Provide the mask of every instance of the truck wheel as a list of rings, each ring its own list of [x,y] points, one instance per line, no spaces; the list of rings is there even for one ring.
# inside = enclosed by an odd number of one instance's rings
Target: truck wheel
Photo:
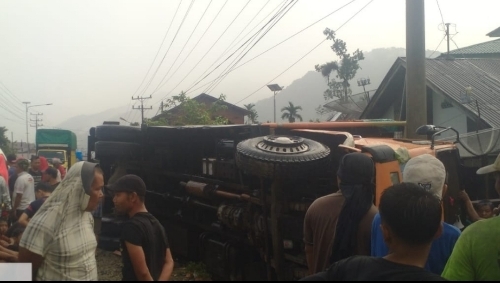
[[[250,175],[273,178],[277,175],[289,178],[299,178],[322,175],[327,172],[329,162],[330,149],[326,146],[318,142],[300,137],[292,136],[276,136],[272,135],[263,137],[253,138],[240,142],[237,146],[236,161],[239,168]]]
[[[98,140],[105,141],[129,142],[133,142],[138,143],[141,141],[141,129],[138,127],[127,126],[115,125],[100,125],[95,128],[95,135]]]
[[[118,142],[100,141],[95,143],[95,155],[96,159],[104,159],[112,157],[120,157],[130,159],[136,159],[140,156],[141,148],[139,144],[134,143],[122,142]]]

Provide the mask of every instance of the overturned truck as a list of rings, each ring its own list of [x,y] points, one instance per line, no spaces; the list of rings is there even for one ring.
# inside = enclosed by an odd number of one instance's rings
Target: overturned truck
[[[444,198],[445,221],[454,223],[459,209],[451,199],[456,198],[459,188],[459,153],[452,143],[437,142],[429,147],[429,142],[391,138],[404,129],[404,122],[359,121],[354,122],[306,123],[250,125],[163,127],[134,127],[115,125],[100,125],[91,129],[88,139],[88,160],[99,162],[104,171],[106,184],[125,174],[137,174],[143,178],[147,186],[146,207],[164,225],[168,234],[171,250],[174,256],[203,262],[215,279],[226,280],[295,280],[308,275],[303,243],[303,218],[310,204],[317,198],[337,191],[336,174],[340,158],[350,152],[363,152],[372,157],[376,166],[376,188],[374,201],[377,206],[382,191],[391,185],[402,181],[401,170],[408,158],[428,152],[442,160],[447,169],[450,201]],[[112,249],[118,244],[120,218],[113,215],[112,201],[109,197],[104,200],[104,216],[100,245]]]

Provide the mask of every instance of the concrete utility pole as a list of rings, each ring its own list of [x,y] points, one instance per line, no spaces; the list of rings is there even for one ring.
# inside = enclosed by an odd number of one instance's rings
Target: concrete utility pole
[[[37,131],[39,126],[43,126],[43,124],[40,124],[38,123],[44,120],[38,118],[38,116],[42,116],[44,114],[42,113],[34,113],[36,114],[31,113],[29,114],[35,116],[35,119],[30,119],[30,121],[35,123],[35,125],[30,125],[31,127],[35,127],[36,131]]]
[[[152,106],[151,106],[148,108],[144,108],[143,104],[144,100],[153,98],[152,97],[151,95],[148,97],[141,97],[137,96],[136,98],[132,97],[132,100],[140,100],[141,104],[141,106],[136,108],[133,105],[133,109],[136,110],[141,110],[141,124],[145,123],[144,122],[144,109],[152,109]]]
[[[427,124],[427,102],[425,65],[426,61],[425,56],[425,19],[424,0],[406,0],[406,51],[407,55],[406,84],[406,129],[405,134],[406,138],[422,138],[415,133],[417,128],[423,125]]]

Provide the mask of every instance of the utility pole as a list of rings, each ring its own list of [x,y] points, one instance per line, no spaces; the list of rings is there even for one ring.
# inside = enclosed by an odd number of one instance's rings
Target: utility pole
[[[449,29],[450,23],[446,23],[445,26],[446,24],[446,29],[447,45],[447,57],[449,57],[450,47],[450,36]]]
[[[38,118],[38,116],[42,116],[44,114],[42,113],[34,113],[36,114],[31,113],[29,114],[35,116],[35,119],[30,119],[31,122],[35,122],[35,126],[31,125],[31,127],[35,127],[36,131],[37,131],[39,126],[43,126],[43,124],[40,124],[38,123],[44,120]]]
[[[406,48],[407,56],[406,83],[406,129],[405,134],[406,138],[420,138],[416,133],[417,128],[427,124],[427,106],[426,77],[425,66],[426,62],[425,55],[425,19],[424,0],[406,0]]]
[[[11,130],[11,150],[13,154],[14,152],[14,144],[13,133]]]
[[[29,127],[28,124],[29,126],[28,113],[28,104],[30,104],[30,102],[22,102],[26,107],[26,112],[25,110],[26,116],[26,134],[28,150],[28,156],[30,152],[29,142],[27,141],[29,141],[28,137],[29,133],[28,131]]]
[[[141,106],[136,108],[136,107],[133,106],[133,109],[136,110],[141,110],[141,124],[145,123],[144,122],[144,109],[149,110],[147,109],[152,109],[152,106],[151,106],[148,108],[144,108],[143,104],[144,100],[153,98],[151,94],[149,97],[141,97],[137,96],[136,98],[132,97],[132,100],[140,100],[141,104]]]

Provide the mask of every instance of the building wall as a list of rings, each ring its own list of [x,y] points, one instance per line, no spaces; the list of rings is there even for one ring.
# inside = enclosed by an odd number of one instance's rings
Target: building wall
[[[467,133],[467,116],[463,110],[457,107],[452,103],[453,107],[442,108],[442,104],[444,100],[444,96],[436,92],[432,92],[433,104],[432,117],[433,115],[433,124],[437,126],[452,127],[457,130],[460,134]],[[453,136],[456,134],[450,131],[442,134],[441,138],[449,136]],[[450,104],[451,100],[447,99]]]

